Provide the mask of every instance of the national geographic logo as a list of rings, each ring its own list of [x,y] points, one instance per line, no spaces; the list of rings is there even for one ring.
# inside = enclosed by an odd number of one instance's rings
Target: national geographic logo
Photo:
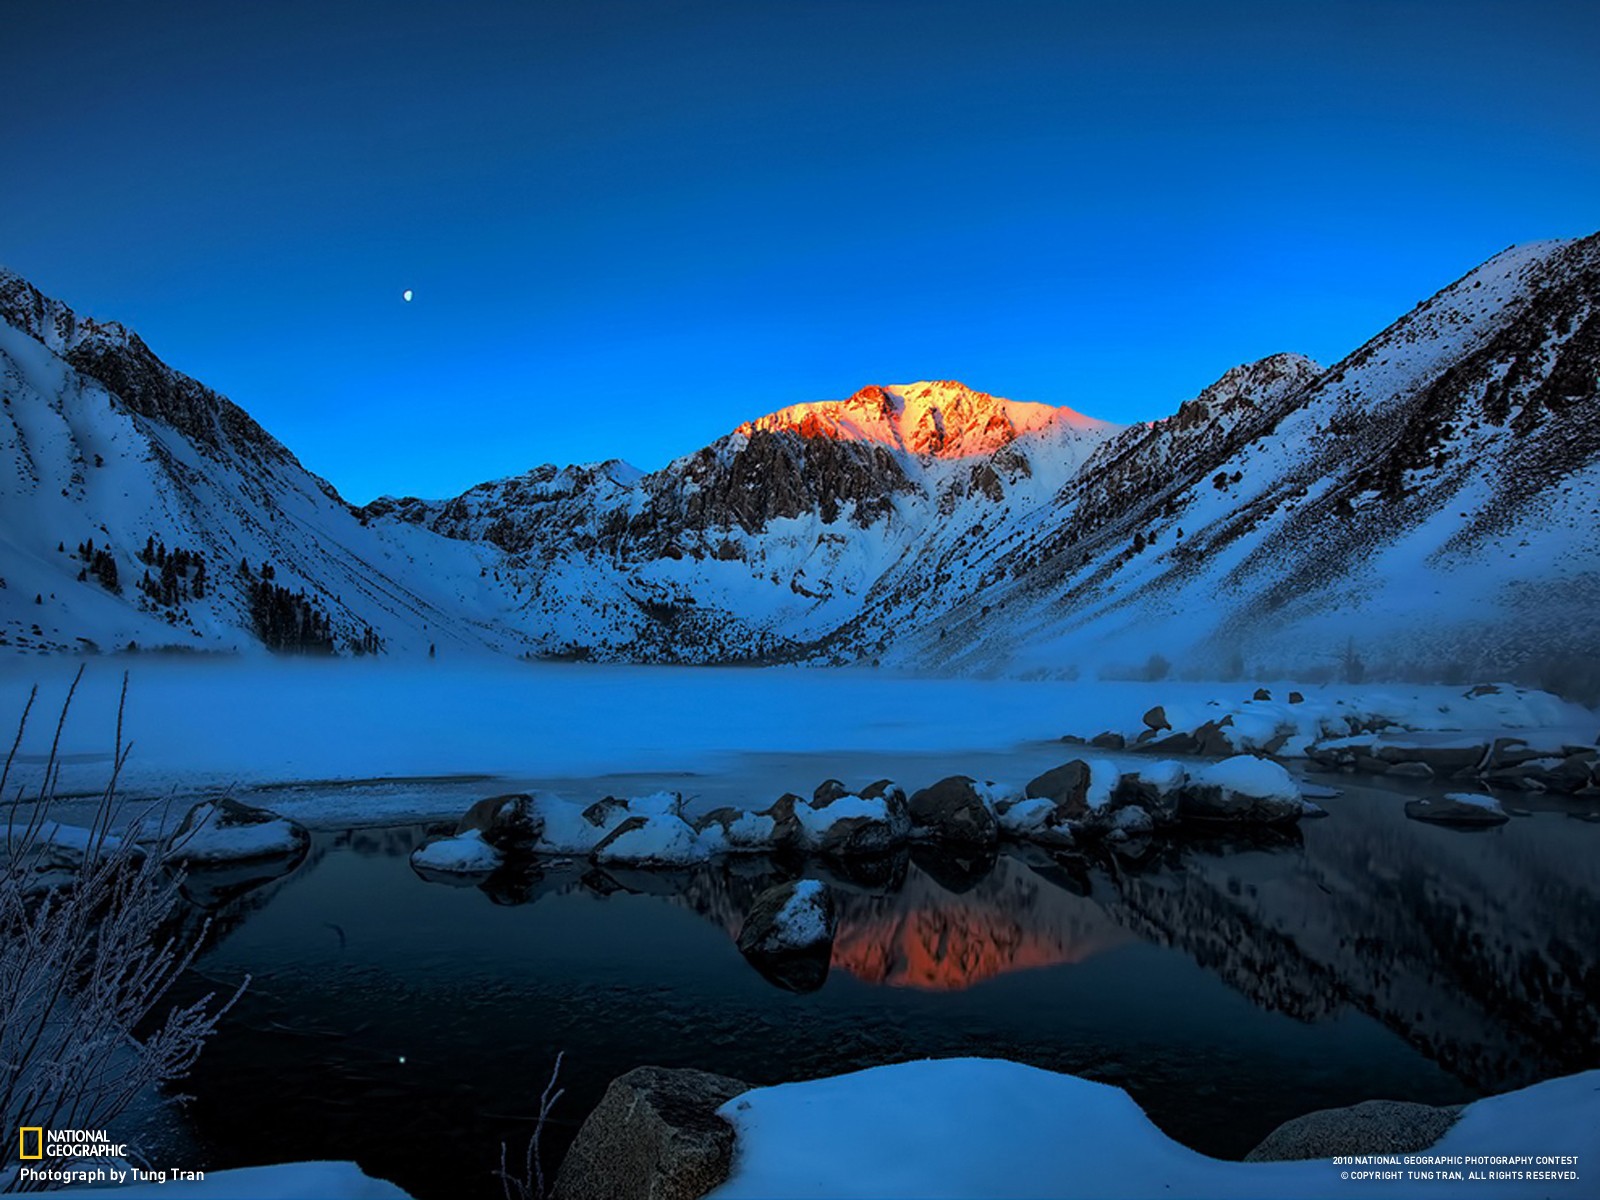
[[[55,1129],[40,1127],[20,1127],[18,1132],[19,1158],[24,1161],[39,1161],[47,1159],[125,1158],[128,1152],[127,1145],[112,1142],[107,1131],[100,1129]]]

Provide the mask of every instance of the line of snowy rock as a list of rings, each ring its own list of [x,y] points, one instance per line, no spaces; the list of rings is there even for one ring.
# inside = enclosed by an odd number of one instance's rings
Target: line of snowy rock
[[[992,848],[1004,837],[1057,848],[1144,838],[1187,822],[1279,825],[1322,814],[1280,764],[1245,754],[1219,763],[1199,765],[1160,761],[1127,773],[1108,760],[1075,760],[1040,775],[1020,790],[953,775],[908,796],[900,785],[884,779],[853,792],[837,779],[822,782],[809,800],[788,793],[760,812],[721,807],[691,820],[680,795],[665,792],[625,799],[608,797],[585,807],[550,793],[505,795],[478,802],[461,818],[452,834],[418,848],[411,860],[423,872],[490,873],[511,857],[583,856],[602,866],[679,867],[729,853],[812,854],[846,860],[884,854],[913,842],[959,850]]]

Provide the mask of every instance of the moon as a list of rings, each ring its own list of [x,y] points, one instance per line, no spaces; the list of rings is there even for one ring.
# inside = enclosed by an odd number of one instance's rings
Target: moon
[[[410,289],[406,289],[402,295],[405,302],[411,302],[413,298],[413,291]]]

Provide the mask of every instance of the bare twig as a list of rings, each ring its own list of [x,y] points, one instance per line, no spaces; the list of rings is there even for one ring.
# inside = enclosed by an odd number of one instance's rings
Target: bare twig
[[[207,928],[183,942],[169,935],[182,878],[162,837],[140,846],[147,810],[114,831],[122,814],[116,789],[130,749],[122,738],[128,679],[123,679],[111,776],[86,828],[73,829],[49,818],[58,793],[62,738],[81,672],[66,697],[38,783],[21,816],[13,808],[5,824],[5,854],[0,857],[0,1127],[107,1128],[143,1094],[188,1072],[221,1019],[243,993],[248,979],[220,1003],[213,992],[186,1006],[170,1006],[167,996],[203,946]],[[0,795],[9,785],[35,695],[31,694],[0,778]],[[16,1172],[0,1177],[0,1190],[34,1191],[43,1185],[21,1180]]]
[[[549,1079],[542,1094],[534,1129],[525,1148],[523,1169],[520,1175],[512,1174],[507,1165],[507,1143],[501,1142],[500,1168],[496,1174],[501,1182],[505,1200],[550,1200],[550,1181],[546,1179],[542,1158],[542,1139],[555,1105],[564,1094],[564,1090],[556,1087],[564,1055],[562,1051],[557,1056]]]

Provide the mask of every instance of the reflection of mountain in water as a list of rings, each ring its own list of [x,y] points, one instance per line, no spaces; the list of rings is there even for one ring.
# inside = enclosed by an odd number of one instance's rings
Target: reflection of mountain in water
[[[1368,1013],[1462,1080],[1481,1090],[1500,1091],[1600,1064],[1600,864],[1589,831],[1553,812],[1514,823],[1505,837],[1440,829],[1392,819],[1393,796],[1366,803],[1353,796],[1303,852],[1273,854],[1184,854],[1165,869],[1119,876],[1112,911],[1140,936],[1181,949],[1258,1003],[1312,1021],[1332,1016],[1347,1007]]]
[[[1262,1008],[1316,1023],[1353,1011],[1368,1014],[1476,1091],[1499,1091],[1600,1064],[1600,866],[1594,829],[1548,812],[1488,834],[1459,833],[1403,820],[1395,796],[1352,789],[1330,818],[1299,837],[1264,843],[1172,843],[1138,862],[1003,853],[988,874],[960,881],[921,867],[908,854],[844,874],[820,864],[737,857],[679,872],[603,871],[578,862],[484,885],[485,896],[499,904],[527,904],[565,893],[650,895],[692,911],[736,936],[755,897],[769,885],[804,874],[830,881],[839,918],[831,965],[864,982],[933,991],[965,989],[1009,972],[1075,963],[1120,945],[1142,941],[1178,950]],[[289,884],[324,865],[331,850],[396,859],[396,886],[423,886],[402,862],[423,831],[397,828],[320,838],[296,873],[224,906],[211,929],[212,940],[224,938]]]
[[[960,990],[1009,971],[1077,962],[1132,939],[1099,905],[1046,882],[1013,858],[1003,856],[989,875],[973,890],[957,895],[947,891],[924,872],[912,871],[900,893],[892,895],[841,895],[832,966],[870,983],[934,990]]]

